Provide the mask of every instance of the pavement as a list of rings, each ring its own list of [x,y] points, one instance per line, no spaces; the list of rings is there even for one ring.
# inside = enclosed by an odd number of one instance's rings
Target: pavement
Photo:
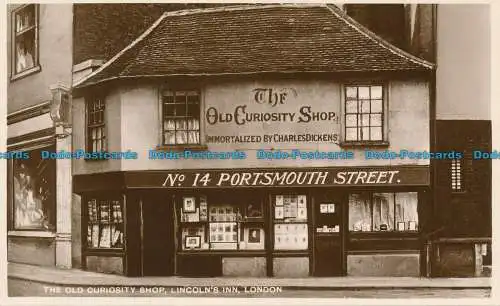
[[[389,292],[408,297],[408,293],[413,292],[417,295],[433,295],[440,293],[446,296],[483,297],[489,297],[491,290],[491,278],[486,277],[468,278],[431,278],[409,277],[328,277],[288,278],[218,277],[208,278],[164,277],[128,277],[124,276],[91,272],[75,269],[62,269],[13,263],[8,263],[9,296],[65,296],[69,295],[82,296],[159,296],[184,296],[188,295],[205,296],[221,295],[228,296],[256,295],[263,296],[287,296],[294,292],[291,296],[301,296],[305,295],[326,296],[339,295],[344,297],[364,295],[373,296],[374,292]]]

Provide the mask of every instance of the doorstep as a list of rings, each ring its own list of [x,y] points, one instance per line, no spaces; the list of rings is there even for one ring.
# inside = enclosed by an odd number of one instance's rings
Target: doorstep
[[[323,290],[350,289],[354,290],[375,288],[380,289],[422,289],[426,288],[461,289],[491,289],[491,278],[487,277],[463,278],[431,278],[409,277],[319,277],[297,278],[271,278],[235,277],[192,278],[173,276],[175,277],[131,277],[91,272],[75,269],[60,269],[53,267],[45,267],[14,263],[8,263],[8,278],[61,286],[161,286],[165,287],[210,286],[278,286],[292,290]]]

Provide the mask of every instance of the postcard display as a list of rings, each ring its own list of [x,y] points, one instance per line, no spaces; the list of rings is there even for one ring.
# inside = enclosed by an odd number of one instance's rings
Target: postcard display
[[[116,200],[111,201],[107,200],[102,200],[98,202],[95,198],[87,202],[88,210],[88,224],[87,243],[89,248],[123,248],[123,215],[121,202]]]
[[[274,250],[304,250],[308,249],[308,236],[307,213],[307,199],[305,195],[276,195],[274,203]]]
[[[206,195],[197,197],[183,197],[183,204],[181,210],[181,216],[182,250],[264,250],[264,227],[262,205],[261,203],[248,203],[245,205],[238,205],[223,203],[212,203],[208,204]]]

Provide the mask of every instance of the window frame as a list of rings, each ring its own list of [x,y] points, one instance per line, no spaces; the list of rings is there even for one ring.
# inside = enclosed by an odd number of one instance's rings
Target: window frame
[[[465,173],[464,168],[464,158],[458,158],[454,159],[450,159],[450,166],[449,170],[450,180],[450,185],[451,192],[455,194],[460,193],[465,193],[466,191],[465,181],[464,176]],[[458,165],[458,169],[454,169],[454,163],[455,161]],[[460,188],[454,188],[454,185],[460,185]]]
[[[347,231],[349,235],[364,235],[362,234],[375,235],[391,234],[402,235],[410,235],[417,234],[421,233],[422,220],[421,211],[422,199],[423,195],[420,191],[412,190],[402,191],[380,190],[372,190],[368,191],[358,190],[358,191],[347,192],[347,217],[345,221]],[[416,193],[417,197],[417,218],[416,230],[410,230],[405,228],[405,230],[401,231],[397,229],[396,204],[396,193],[406,194],[411,193]],[[360,194],[365,196],[369,194],[370,212],[370,231],[365,231],[361,230],[357,231],[351,229],[351,225],[350,221],[351,215],[350,210],[351,206],[350,203],[349,198],[351,194]],[[374,194],[392,194],[394,199],[393,204],[393,215],[394,213],[393,222],[394,222],[392,230],[374,230],[375,226],[374,217]]]
[[[245,254],[265,253],[268,236],[268,228],[265,221],[266,214],[264,201],[264,197],[260,194],[252,196],[250,201],[245,197],[230,196],[228,201],[223,206],[219,201],[226,197],[219,193],[201,192],[203,193],[182,193],[176,203],[176,208],[178,232],[176,237],[179,247],[177,251],[180,254],[190,254],[205,253],[212,254],[216,253]],[[204,198],[207,210],[205,220],[189,221],[183,219],[183,203],[185,198],[194,198],[196,209],[200,208],[201,199]],[[237,238],[235,242],[215,241],[211,240],[211,224],[222,224],[227,225],[231,223],[235,224]],[[230,206],[235,213],[237,219],[233,220],[211,220],[211,209],[217,207],[219,209],[224,206]],[[246,234],[251,229],[259,229],[261,234],[259,245],[253,245],[249,247]],[[200,237],[201,247],[190,249],[185,246],[186,238],[195,236]],[[247,212],[248,204],[257,204],[260,209],[261,216],[257,217],[248,217]],[[203,228],[204,236],[194,235],[184,235],[184,233],[195,228],[197,233],[200,228]],[[220,244],[227,245],[234,244],[234,248],[225,247],[219,248],[212,246]],[[242,249],[242,242],[246,244]],[[202,245],[206,243],[207,249]],[[198,217],[201,216],[198,211]],[[243,198],[247,200],[242,201]]]
[[[100,152],[108,152],[108,137],[106,109],[106,95],[102,94],[95,94],[85,97],[85,151],[89,153]],[[94,124],[91,126],[89,125],[90,115],[90,105],[93,105],[98,98],[102,103],[102,122]],[[100,151],[94,151],[93,144],[93,140],[90,138],[92,134],[92,129],[96,129],[98,128],[102,128],[102,132],[100,140],[102,149],[103,145],[105,149]],[[94,159],[86,159],[89,160],[96,160]]]
[[[270,252],[274,254],[282,254],[295,253],[297,254],[310,252],[313,245],[314,236],[310,235],[313,228],[312,223],[313,217],[310,208],[312,205],[312,198],[308,192],[292,192],[283,190],[282,192],[274,192],[270,194],[270,202],[269,223],[271,244],[271,248]],[[306,232],[307,244],[306,248],[276,248],[276,230],[275,232],[276,225],[306,225]],[[284,203],[281,205],[276,205],[276,198],[279,196],[288,198],[296,197],[298,201],[299,197],[305,197],[306,200],[305,207],[306,218],[303,220],[284,221],[285,217],[278,219],[276,216],[276,207],[285,207]],[[298,208],[298,202],[297,203],[297,210]],[[292,219],[294,218],[290,217],[288,218]]]
[[[340,146],[348,147],[351,146],[381,146],[385,147],[389,146],[389,141],[388,128],[389,124],[388,115],[390,95],[390,82],[379,80],[372,81],[354,80],[349,80],[344,82],[343,82],[340,88],[341,114],[341,139]],[[381,118],[382,122],[382,140],[347,140],[346,137],[347,126],[346,121],[347,109],[346,105],[347,101],[347,87],[369,87],[372,86],[382,86],[382,114]],[[370,106],[370,112],[371,110],[371,104]],[[360,114],[358,111],[356,114]]]
[[[159,114],[158,127],[159,132],[158,137],[158,144],[157,149],[172,150],[179,150],[181,151],[186,149],[199,150],[204,150],[208,149],[202,138],[204,127],[203,113],[202,113],[204,102],[204,88],[201,84],[189,82],[181,85],[175,82],[172,84],[166,84],[158,87],[158,110]],[[195,91],[198,93],[199,101],[199,125],[198,134],[199,142],[195,144],[191,143],[177,144],[169,144],[165,142],[165,109],[163,101],[163,93],[166,91],[176,92],[181,91]],[[186,108],[187,106],[187,99],[186,101]],[[177,129],[175,126],[175,132]],[[189,132],[189,129],[185,130]]]
[[[40,13],[40,4],[35,3],[31,3],[22,5],[13,10],[12,10],[10,18],[11,18],[11,54],[10,58],[11,68],[11,73],[10,80],[13,81],[17,80],[38,72],[41,71],[40,60],[39,43]],[[32,30],[34,31],[34,37],[33,46],[34,50],[33,59],[33,67],[17,72],[17,56],[16,47],[17,37],[23,35],[27,33]],[[16,16],[24,10],[26,10],[30,6],[34,6],[34,25],[29,27],[28,29],[24,29],[18,32],[17,31]]]
[[[123,196],[112,194],[95,193],[97,194],[87,195],[82,198],[82,225],[81,223],[82,231],[82,246],[84,253],[101,252],[125,252],[126,248],[126,231],[125,216],[126,212],[125,207],[125,200]],[[103,202],[107,202],[109,206],[109,219],[111,220],[113,213],[113,207],[114,202],[118,202],[120,206],[121,216],[121,222],[113,222],[105,223],[101,222],[101,212],[100,207]],[[111,225],[114,224],[121,224],[121,247],[112,247],[112,236]],[[110,224],[110,247],[102,247],[100,246],[103,224]],[[89,240],[88,231],[89,225],[97,225],[98,227],[97,247],[89,245]],[[96,221],[90,221],[89,208],[89,203],[92,199],[96,201]],[[91,236],[91,242],[93,241]]]
[[[57,202],[55,180],[57,175],[56,164],[55,160],[49,159],[44,161],[48,162],[44,168],[51,172],[47,174],[48,184],[52,185],[49,191],[53,191],[49,201],[50,202],[42,202],[42,209],[44,212],[51,209],[52,212],[48,214],[50,228],[32,227],[20,228],[16,227],[16,199],[14,177],[16,174],[16,159],[11,159],[7,161],[7,184],[8,188],[7,193],[7,200],[8,206],[7,210],[8,226],[9,235],[31,235],[35,237],[49,237],[54,234],[55,234],[57,225]],[[31,158],[37,152],[44,150],[49,151],[55,151],[55,145],[51,145],[49,146],[35,147],[15,151],[20,151],[29,152]],[[37,179],[37,187],[40,187]]]

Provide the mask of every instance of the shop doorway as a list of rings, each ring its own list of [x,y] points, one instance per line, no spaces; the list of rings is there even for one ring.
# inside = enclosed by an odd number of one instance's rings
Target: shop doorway
[[[143,276],[169,276],[174,275],[174,258],[175,254],[174,235],[174,224],[173,203],[170,203],[166,197],[159,194],[151,194],[143,198],[141,206],[142,212],[142,272]]]
[[[343,202],[342,196],[334,193],[323,193],[317,195],[315,203],[313,203],[314,225],[314,252],[313,256],[314,260],[314,275],[327,277],[330,276],[340,276],[345,275],[343,267],[344,265],[344,241],[343,237],[344,233]]]

